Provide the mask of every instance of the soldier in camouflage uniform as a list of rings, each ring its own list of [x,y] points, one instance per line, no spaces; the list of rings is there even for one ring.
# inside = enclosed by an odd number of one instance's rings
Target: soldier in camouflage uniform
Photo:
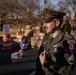
[[[74,41],[72,36],[68,34],[68,36],[66,33],[62,32],[61,27],[63,21],[63,17],[65,14],[65,13],[57,11],[51,11],[47,9],[46,12],[46,14],[44,16],[44,22],[45,30],[47,34],[44,36],[41,47],[40,46],[38,57],[36,63],[36,74],[34,75],[71,75],[71,68],[74,61],[73,51],[75,50],[75,46],[74,45],[75,41]]]

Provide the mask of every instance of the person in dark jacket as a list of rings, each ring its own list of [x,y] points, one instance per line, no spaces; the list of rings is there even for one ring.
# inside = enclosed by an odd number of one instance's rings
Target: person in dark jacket
[[[70,25],[69,20],[66,20],[65,23],[64,23],[62,28],[64,32],[68,33],[69,35],[71,32],[71,23]]]

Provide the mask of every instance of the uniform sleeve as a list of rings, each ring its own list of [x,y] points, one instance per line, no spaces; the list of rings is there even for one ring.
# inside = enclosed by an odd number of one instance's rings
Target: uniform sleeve
[[[11,58],[11,54],[7,54],[9,55],[0,55],[0,63],[2,64],[11,63],[12,62]]]
[[[42,66],[42,70],[46,73],[44,74],[50,75],[50,72],[46,67]]]

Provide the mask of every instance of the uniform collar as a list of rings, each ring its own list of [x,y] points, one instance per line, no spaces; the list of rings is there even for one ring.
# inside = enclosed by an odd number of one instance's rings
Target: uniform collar
[[[62,31],[56,31],[55,33],[51,34],[50,33],[50,37],[56,38],[55,37]]]
[[[60,31],[56,31],[52,36],[54,38],[58,35]]]
[[[47,49],[47,50],[51,48],[52,46],[56,44],[63,38],[64,34],[62,31],[61,32],[60,30],[58,34],[50,44]]]

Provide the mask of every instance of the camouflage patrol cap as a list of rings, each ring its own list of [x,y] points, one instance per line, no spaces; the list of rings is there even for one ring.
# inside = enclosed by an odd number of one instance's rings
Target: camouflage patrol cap
[[[44,12],[44,22],[49,22],[53,20],[53,19],[62,18],[63,18],[64,15],[65,17],[65,13],[58,11],[51,10],[47,9],[45,9]]]

